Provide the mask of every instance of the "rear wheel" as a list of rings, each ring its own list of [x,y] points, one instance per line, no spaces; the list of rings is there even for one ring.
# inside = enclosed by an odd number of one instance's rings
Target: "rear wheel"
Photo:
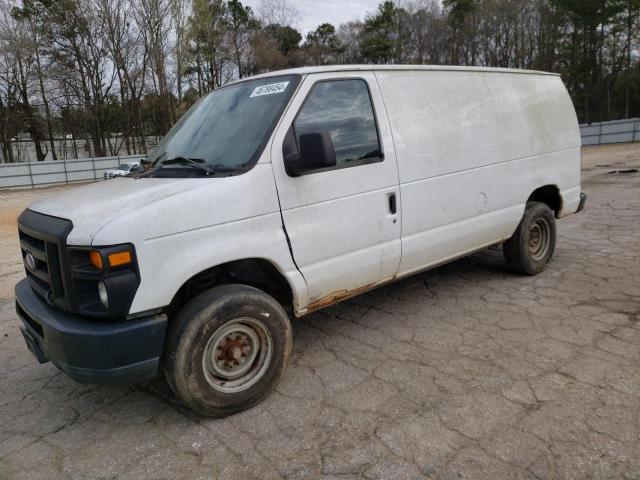
[[[522,219],[513,236],[503,244],[503,251],[505,259],[510,269],[520,274],[534,275],[543,271],[553,255],[556,239],[556,231],[555,218],[552,210],[546,204],[539,202],[528,202]]]
[[[165,357],[165,375],[171,388],[184,404],[201,414],[218,417],[229,415],[251,407],[265,398],[275,386],[284,372],[292,346],[292,332],[289,320],[281,305],[265,293],[252,287],[241,285],[223,285],[204,292],[190,301],[179,313],[170,326]]]

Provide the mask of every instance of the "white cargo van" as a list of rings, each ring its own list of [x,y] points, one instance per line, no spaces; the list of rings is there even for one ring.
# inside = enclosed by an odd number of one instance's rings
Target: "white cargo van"
[[[559,76],[545,73],[512,70],[411,66],[344,66],[295,69],[252,77],[218,89],[201,99],[174,127],[148,157],[154,168],[143,175],[75,188],[29,206],[19,217],[19,233],[27,277],[16,286],[17,309],[26,343],[41,362],[50,360],[77,381],[134,383],[163,373],[179,399],[202,414],[221,416],[245,409],[265,398],[283,374],[292,345],[291,315],[298,317],[392,281],[502,242],[507,265],[516,272],[532,275],[542,272],[554,252],[556,219],[582,210],[585,198],[580,185],[580,136],[574,108]]]

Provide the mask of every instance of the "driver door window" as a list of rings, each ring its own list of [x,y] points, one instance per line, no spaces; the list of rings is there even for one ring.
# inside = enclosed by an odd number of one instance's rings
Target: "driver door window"
[[[359,79],[350,79],[346,80],[322,81],[314,85],[293,124],[293,128],[297,144],[300,144],[300,136],[306,133],[322,131],[329,133],[333,142],[336,153],[336,166],[322,170],[332,170],[357,166],[378,162],[383,160],[374,112],[367,83]]]

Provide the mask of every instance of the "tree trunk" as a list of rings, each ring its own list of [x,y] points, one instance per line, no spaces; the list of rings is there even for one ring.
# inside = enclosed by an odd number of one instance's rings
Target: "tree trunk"
[[[631,86],[632,70],[631,66],[632,58],[632,32],[634,21],[632,13],[633,8],[630,0],[627,7],[628,8],[627,23],[626,60],[625,98],[625,118],[630,118],[631,114],[630,110],[631,100]]]
[[[51,152],[53,160],[57,160],[57,157],[53,129],[49,104],[45,91],[39,50],[37,48],[35,54],[36,59],[37,71],[38,79],[45,112],[47,131],[49,138]]]
[[[18,84],[19,95],[22,101],[22,106],[28,122],[30,126],[30,134],[36,150],[37,161],[44,161],[46,154],[43,152],[41,143],[42,137],[39,125],[35,117],[34,110],[30,103],[28,90],[27,87],[27,81],[23,67],[22,59],[18,56],[17,60],[19,77],[19,86]]]

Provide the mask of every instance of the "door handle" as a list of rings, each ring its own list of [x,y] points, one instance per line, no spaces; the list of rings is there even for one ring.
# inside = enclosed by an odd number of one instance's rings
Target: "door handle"
[[[395,193],[391,193],[388,198],[389,200],[389,210],[391,214],[396,214],[397,212],[396,195]]]

